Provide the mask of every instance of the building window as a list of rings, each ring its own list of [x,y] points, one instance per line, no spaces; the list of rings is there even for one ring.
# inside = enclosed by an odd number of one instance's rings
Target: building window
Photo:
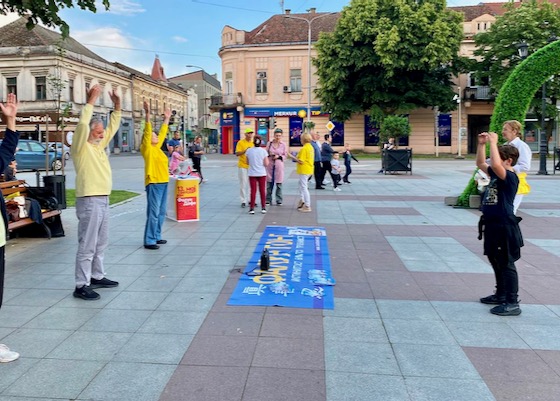
[[[232,94],[233,92],[233,80],[226,80],[225,83],[225,94]]]
[[[46,78],[47,77],[43,76],[41,77],[37,77],[35,78],[36,88],[36,100],[46,100],[47,96],[46,95]]]
[[[292,92],[301,92],[302,90],[301,77],[301,69],[291,69],[290,72],[290,87]]]
[[[17,78],[15,77],[11,77],[13,78],[7,78],[7,92],[8,94],[11,93],[15,94],[17,98]]]
[[[264,71],[258,71],[256,74],[256,92],[259,93],[267,93],[267,73]]]
[[[69,101],[72,102],[74,101],[74,79],[69,79],[69,97]]]

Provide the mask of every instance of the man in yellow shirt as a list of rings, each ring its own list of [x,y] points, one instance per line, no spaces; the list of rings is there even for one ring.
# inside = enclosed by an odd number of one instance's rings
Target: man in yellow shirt
[[[254,132],[252,128],[247,128],[244,133],[245,137],[244,139],[239,140],[236,146],[235,153],[238,158],[238,174],[240,189],[241,207],[243,208],[247,205],[249,198],[249,184],[248,171],[249,167],[245,153],[248,149],[253,147],[253,136]]]
[[[79,122],[73,136],[71,152],[76,172],[76,214],[78,218],[78,239],[79,243],[76,257],[75,274],[76,286],[73,296],[86,300],[95,300],[101,297],[93,288],[109,288],[118,286],[118,282],[106,279],[103,261],[104,257],[104,252],[108,244],[109,198],[112,188],[112,176],[111,167],[105,149],[119,129],[121,118],[121,105],[120,98],[114,90],[108,93],[115,107],[105,130],[102,121],[92,117],[94,105],[102,90],[99,85],[93,85],[87,93],[87,103],[82,110]]]
[[[145,183],[147,198],[147,220],[144,235],[144,248],[154,250],[159,249],[159,245],[167,243],[167,241],[161,238],[162,225],[165,219],[167,204],[167,192],[169,177],[168,159],[161,147],[166,137],[171,113],[170,109],[164,110],[164,119],[158,135],[152,131],[150,109],[148,103],[144,101],[145,121],[145,127],[141,146],[140,150],[145,162]]]

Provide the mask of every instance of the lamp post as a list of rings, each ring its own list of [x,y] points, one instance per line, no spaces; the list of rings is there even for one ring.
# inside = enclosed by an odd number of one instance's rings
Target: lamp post
[[[307,121],[309,122],[311,119],[311,66],[311,28],[313,21],[326,16],[336,14],[336,12],[329,12],[331,13],[322,14],[317,16],[310,19],[295,16],[287,14],[283,15],[286,18],[299,20],[304,21],[308,24],[308,68],[308,72],[307,101]]]
[[[456,158],[459,159],[463,159],[462,152],[462,145],[461,124],[461,102],[462,104],[461,97],[461,87],[458,87],[458,94],[455,95],[453,99],[457,102],[458,106],[458,119],[457,123],[458,133],[458,154]]]

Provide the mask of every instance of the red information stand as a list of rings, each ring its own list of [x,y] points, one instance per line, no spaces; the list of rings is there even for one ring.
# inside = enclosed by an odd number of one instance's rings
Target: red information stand
[[[168,189],[168,202],[167,217],[173,220],[181,222],[184,221],[198,221],[200,217],[199,214],[199,178],[180,178],[170,177]]]

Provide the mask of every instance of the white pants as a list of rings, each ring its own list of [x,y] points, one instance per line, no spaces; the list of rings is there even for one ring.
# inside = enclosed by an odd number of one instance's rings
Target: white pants
[[[303,174],[299,174],[299,189],[301,200],[304,202],[305,206],[310,207],[310,194],[308,188],[308,184],[310,175]]]
[[[78,227],[78,239],[79,243],[76,257],[75,272],[76,288],[86,285],[90,285],[90,281],[92,277],[99,280],[105,277],[104,264],[103,266],[104,252],[108,244],[109,196],[76,197],[76,214],[79,220]]]
[[[513,204],[513,212],[515,216],[517,213],[517,211],[522,201],[524,195],[522,194],[516,194]]]
[[[238,175],[240,187],[240,199],[242,203],[248,204],[249,202],[249,186],[248,169],[239,167],[238,170]]]

